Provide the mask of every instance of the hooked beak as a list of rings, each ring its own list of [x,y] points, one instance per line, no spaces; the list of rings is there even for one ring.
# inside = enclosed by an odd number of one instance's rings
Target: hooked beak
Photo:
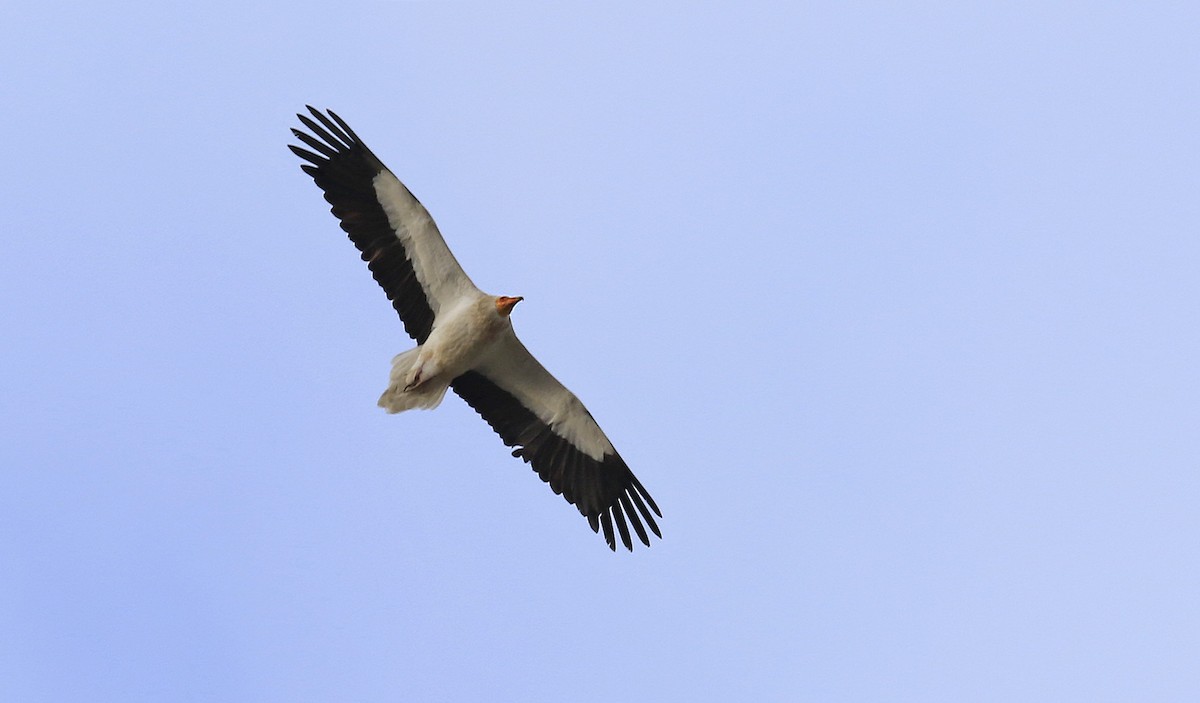
[[[500,315],[505,317],[509,316],[514,306],[519,302],[523,300],[523,297],[515,297],[501,296],[496,299],[496,307]]]

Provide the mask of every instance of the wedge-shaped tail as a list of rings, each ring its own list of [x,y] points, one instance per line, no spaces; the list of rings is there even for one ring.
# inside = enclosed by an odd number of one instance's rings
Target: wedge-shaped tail
[[[406,388],[411,381],[412,371],[422,347],[418,346],[398,355],[393,359],[389,385],[379,399],[378,405],[392,414],[415,408],[424,409],[434,409],[441,403],[449,385],[432,379],[406,391]]]

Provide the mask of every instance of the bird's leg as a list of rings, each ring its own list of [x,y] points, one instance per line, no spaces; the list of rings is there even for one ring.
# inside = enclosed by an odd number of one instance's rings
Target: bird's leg
[[[436,376],[439,369],[438,364],[429,359],[419,359],[411,371],[403,391],[406,392],[416,389],[420,386],[427,380]]]

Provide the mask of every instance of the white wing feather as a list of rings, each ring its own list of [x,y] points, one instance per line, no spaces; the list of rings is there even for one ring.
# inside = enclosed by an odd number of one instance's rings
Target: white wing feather
[[[390,170],[384,168],[372,181],[378,200],[387,216],[389,223],[404,247],[412,263],[414,273],[426,294],[435,317],[466,295],[480,293],[449,249],[428,211]]]
[[[579,399],[548,372],[522,344],[511,328],[507,328],[473,368],[514,397],[557,434],[568,441],[593,460],[602,461],[605,455],[616,453],[613,445]]]

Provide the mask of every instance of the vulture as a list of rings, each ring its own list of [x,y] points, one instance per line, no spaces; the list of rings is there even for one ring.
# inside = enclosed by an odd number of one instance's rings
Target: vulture
[[[389,383],[378,404],[390,413],[437,407],[449,388],[469,404],[539,477],[580,511],[594,532],[602,531],[607,545],[615,552],[618,538],[632,552],[631,530],[644,545],[650,546],[648,531],[662,538],[654,516],[662,517],[659,508],[580,400],[544,368],[515,335],[510,315],[521,297],[487,295],[475,286],[454,257],[427,210],[336,113],[307,107],[310,115],[296,115],[308,132],[293,128],[292,133],[306,148],[289,144],[290,150],[304,162],[301,167],[323,192],[334,214],[396,310],[404,327],[418,345],[393,359]]]

